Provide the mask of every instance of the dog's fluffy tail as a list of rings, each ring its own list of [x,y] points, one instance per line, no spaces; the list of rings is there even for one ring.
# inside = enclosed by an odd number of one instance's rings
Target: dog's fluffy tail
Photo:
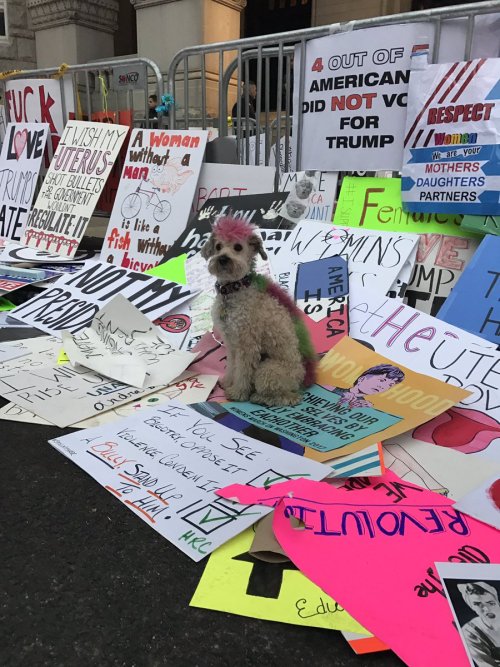
[[[261,275],[253,273],[252,277],[252,281],[260,291],[268,293],[287,309],[293,320],[299,345],[299,350],[302,358],[305,371],[305,375],[303,383],[303,387],[310,387],[315,383],[316,379],[317,356],[311,341],[308,330],[303,320],[303,315],[289,295],[279,286]]]

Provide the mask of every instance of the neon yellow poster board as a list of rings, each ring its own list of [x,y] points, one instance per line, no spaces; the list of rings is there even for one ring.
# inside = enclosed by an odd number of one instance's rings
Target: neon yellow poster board
[[[452,236],[473,237],[478,237],[460,226],[462,216],[457,214],[411,213],[403,210],[401,195],[401,178],[344,177],[334,217],[334,224],[339,226],[364,228],[374,230],[428,234],[435,233]]]
[[[304,626],[368,634],[366,630],[319,588],[303,575],[291,562],[281,563],[267,563],[254,558],[248,554],[254,535],[253,527],[245,531],[220,547],[210,556],[199,584],[190,604],[192,606],[221,611],[249,617]],[[272,568],[275,573],[274,577],[260,577],[259,572],[265,568]]]
[[[163,279],[172,281],[183,285],[187,284],[185,269],[185,262],[187,258],[187,254],[182,254],[165,262],[145,271],[146,274],[159,277]]]
[[[68,357],[63,349],[61,349],[58,355],[57,362],[58,365],[61,365],[69,362],[69,358]]]

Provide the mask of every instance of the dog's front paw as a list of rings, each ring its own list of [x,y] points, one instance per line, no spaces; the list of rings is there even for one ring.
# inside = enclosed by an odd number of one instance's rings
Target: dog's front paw
[[[233,385],[225,387],[225,394],[228,399],[232,401],[248,401],[250,394],[250,390],[245,388],[240,387]]]

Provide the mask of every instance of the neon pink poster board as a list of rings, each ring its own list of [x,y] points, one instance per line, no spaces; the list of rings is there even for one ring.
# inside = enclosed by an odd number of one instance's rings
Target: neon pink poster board
[[[452,617],[434,562],[493,562],[499,560],[498,531],[462,514],[452,507],[453,500],[404,482],[389,470],[383,477],[347,480],[344,486],[337,489],[326,483],[314,483],[301,479],[275,485],[265,490],[241,485],[233,485],[217,493],[226,498],[237,498],[242,504],[262,504],[276,506],[273,527],[277,539],[288,556],[303,573],[333,598],[366,628],[384,642],[411,667],[427,667],[446,664],[455,667],[467,667],[469,663]]]

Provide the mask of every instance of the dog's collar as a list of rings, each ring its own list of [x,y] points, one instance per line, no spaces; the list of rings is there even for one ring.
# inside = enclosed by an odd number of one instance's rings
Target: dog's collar
[[[225,296],[238,291],[245,287],[249,287],[252,281],[250,273],[240,280],[228,283],[222,285],[218,282],[215,283],[215,288],[217,293]]]

